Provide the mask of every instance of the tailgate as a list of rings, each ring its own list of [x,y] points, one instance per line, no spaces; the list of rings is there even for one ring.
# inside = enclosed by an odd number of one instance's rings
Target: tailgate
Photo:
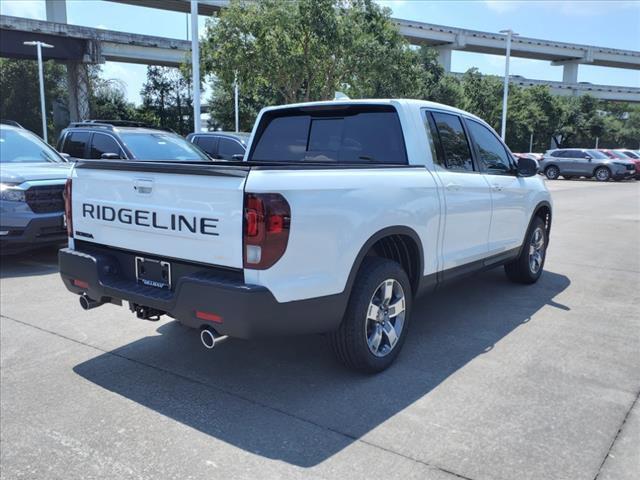
[[[75,238],[110,246],[166,257],[242,269],[243,189],[249,169],[245,167],[220,167],[209,165],[150,164],[143,162],[87,162],[77,164],[72,177],[72,215]]]

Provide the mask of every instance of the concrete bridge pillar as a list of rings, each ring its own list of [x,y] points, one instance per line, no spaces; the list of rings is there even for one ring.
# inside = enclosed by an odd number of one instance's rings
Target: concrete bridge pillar
[[[87,65],[77,62],[69,62],[66,64],[67,72],[68,102],[70,121],[74,122],[86,120],[90,118],[89,88],[89,81]]]
[[[446,47],[437,47],[438,55],[438,62],[443,66],[445,73],[451,73],[451,68],[452,48]]]
[[[87,68],[83,63],[77,62],[67,62],[66,66],[67,72],[67,81],[68,105],[70,121],[80,121],[90,118],[89,101],[89,84]],[[67,24],[67,17],[66,0],[45,0],[46,18],[49,21]]]
[[[578,71],[579,63],[567,63],[563,65],[563,83],[578,83]]]

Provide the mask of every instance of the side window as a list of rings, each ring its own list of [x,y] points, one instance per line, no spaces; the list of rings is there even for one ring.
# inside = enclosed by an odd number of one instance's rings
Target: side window
[[[89,140],[90,132],[77,132],[72,132],[67,135],[64,145],[63,152],[68,154],[74,158],[85,158],[85,146]]]
[[[94,159],[100,159],[102,155],[106,153],[117,154],[120,159],[124,157],[122,150],[114,138],[108,135],[98,133],[94,133],[92,138],[89,158]]]
[[[245,149],[240,145],[236,141],[224,138],[219,138],[218,154],[222,159],[231,160],[233,159],[233,155],[240,154],[244,155]]]
[[[468,141],[460,118],[456,115],[437,112],[432,112],[433,116],[440,140],[444,156],[445,166],[447,169],[456,171],[469,172],[473,171],[473,163]]]
[[[506,149],[491,130],[479,123],[472,120],[467,120],[467,126],[476,147],[481,171],[485,171],[491,174],[511,174],[513,170],[513,166],[510,160]]]
[[[208,154],[213,157],[217,154],[217,147],[218,141],[217,137],[211,136],[195,136],[194,143],[200,147],[204,151]]]
[[[551,153],[551,155],[552,157],[557,158],[562,157],[563,153],[563,151],[555,151]]]

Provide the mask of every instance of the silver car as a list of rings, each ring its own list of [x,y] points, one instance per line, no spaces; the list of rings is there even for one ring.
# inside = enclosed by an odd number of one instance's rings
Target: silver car
[[[549,180],[554,180],[562,176],[566,179],[577,177],[594,177],[597,181],[621,180],[634,177],[635,171],[635,166],[633,162],[622,159],[611,159],[601,152],[591,149],[570,148],[572,149],[560,149],[548,150],[540,162],[540,170]]]
[[[67,242],[67,235],[63,219],[64,204],[63,190],[71,165],[66,159],[28,130],[3,123],[0,127],[0,254],[14,253],[37,246]]]

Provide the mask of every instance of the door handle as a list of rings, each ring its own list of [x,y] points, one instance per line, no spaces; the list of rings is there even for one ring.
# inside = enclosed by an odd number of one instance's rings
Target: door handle
[[[502,191],[503,189],[503,187],[501,185],[495,184],[491,186],[494,191]]]
[[[453,183],[449,183],[446,185],[446,189],[452,191],[456,191],[460,190],[461,186],[460,184]]]

